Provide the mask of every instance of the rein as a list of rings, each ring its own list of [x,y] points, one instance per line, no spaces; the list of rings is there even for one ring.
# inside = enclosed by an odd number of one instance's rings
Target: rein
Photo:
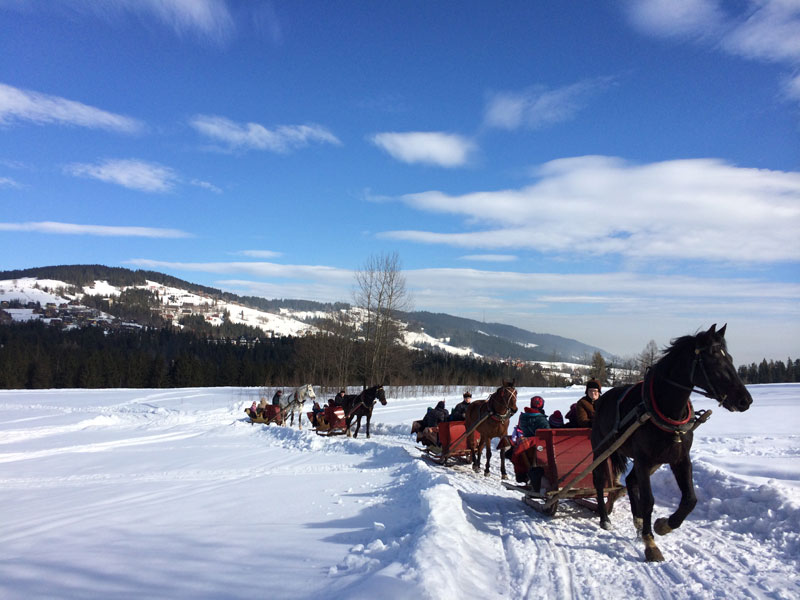
[[[701,395],[715,400],[722,406],[726,396],[718,394],[706,370],[704,361],[702,359],[702,353],[707,350],[721,346],[718,342],[703,348],[696,348],[694,352],[695,356],[693,360],[689,376],[690,387],[674,381],[664,376],[664,381],[680,389]],[[694,376],[698,363],[710,391],[706,391],[694,384]]]

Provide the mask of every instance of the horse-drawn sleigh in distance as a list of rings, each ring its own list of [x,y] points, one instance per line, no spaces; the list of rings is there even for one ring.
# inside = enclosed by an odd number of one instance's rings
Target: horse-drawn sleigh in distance
[[[361,424],[362,417],[366,417],[366,437],[370,438],[370,424],[374,405],[378,402],[385,406],[387,402],[384,389],[382,384],[363,389],[359,394],[347,394],[342,391],[323,408],[306,413],[308,418],[318,435],[326,436],[346,434],[350,437],[352,421],[356,418],[356,427],[352,437],[357,437]]]
[[[303,429],[301,419],[303,406],[307,399],[315,400],[316,396],[312,384],[306,384],[295,389],[284,397],[281,391],[277,392],[273,400],[274,404],[269,402],[264,395],[258,405],[254,402],[252,406],[243,410],[249,418],[251,423],[284,425],[287,420],[292,427],[294,423],[295,413],[297,414],[299,428]]]

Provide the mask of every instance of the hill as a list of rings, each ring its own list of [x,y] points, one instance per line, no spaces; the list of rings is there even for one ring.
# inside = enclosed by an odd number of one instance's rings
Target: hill
[[[92,296],[147,304],[151,312],[168,321],[176,322],[183,317],[200,314],[211,325],[221,325],[226,317],[231,322],[258,328],[267,334],[296,336],[315,329],[314,324],[338,311],[353,309],[348,303],[327,303],[297,299],[269,299],[253,296],[240,296],[214,288],[189,282],[159,272],[98,265],[60,265],[0,272],[0,300],[24,299],[28,301],[38,296],[34,290],[51,294],[44,302],[79,300]],[[600,351],[607,360],[615,358],[601,349],[579,341],[550,334],[536,333],[502,323],[487,323],[442,313],[411,311],[399,315],[404,324],[406,344],[411,347],[437,350],[454,354],[526,362],[562,362],[588,364],[593,354]],[[123,293],[132,289],[144,290],[152,295],[150,299]]]

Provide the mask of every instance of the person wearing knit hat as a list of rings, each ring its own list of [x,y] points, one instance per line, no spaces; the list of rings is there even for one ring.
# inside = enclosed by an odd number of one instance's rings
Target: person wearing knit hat
[[[571,408],[567,416],[572,427],[591,427],[592,425],[595,413],[595,403],[600,396],[601,390],[600,383],[593,379],[586,383],[586,391],[584,396],[575,404]]]
[[[549,428],[549,423],[546,415],[543,410],[544,404],[544,399],[538,395],[531,398],[530,407],[525,407],[524,412],[520,415],[518,425],[522,433],[522,437],[529,437],[534,435],[537,429],[544,428]]]
[[[564,420],[562,414],[559,410],[555,410],[548,419],[549,424],[551,429],[560,428],[564,426]]]

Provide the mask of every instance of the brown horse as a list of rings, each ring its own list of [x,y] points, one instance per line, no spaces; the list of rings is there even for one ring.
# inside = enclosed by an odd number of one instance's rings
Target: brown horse
[[[474,427],[476,432],[481,434],[476,453],[474,438],[471,434],[467,439],[473,468],[477,474],[480,470],[480,459],[484,446],[486,450],[486,463],[484,475],[488,477],[491,454],[491,439],[496,438],[502,438],[508,435],[508,423],[510,419],[517,411],[516,400],[517,392],[514,386],[514,381],[508,382],[504,381],[502,386],[489,396],[488,400],[481,400],[470,403],[467,408],[465,420],[465,427],[468,432]],[[507,479],[505,464],[505,453],[501,450],[501,473],[502,479]]]

